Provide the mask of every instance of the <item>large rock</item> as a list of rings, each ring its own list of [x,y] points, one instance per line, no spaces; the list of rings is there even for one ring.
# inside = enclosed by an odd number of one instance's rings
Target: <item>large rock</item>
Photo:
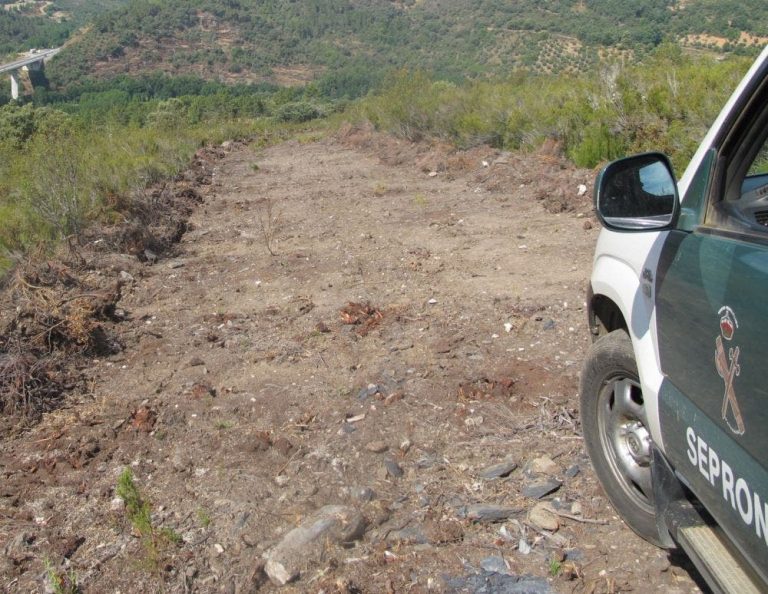
[[[365,531],[365,521],[362,515],[354,509],[346,506],[329,505],[323,507],[297,527],[287,533],[281,542],[264,554],[266,573],[275,584],[284,585],[300,576],[301,572],[320,560],[326,543],[346,544],[360,539]]]

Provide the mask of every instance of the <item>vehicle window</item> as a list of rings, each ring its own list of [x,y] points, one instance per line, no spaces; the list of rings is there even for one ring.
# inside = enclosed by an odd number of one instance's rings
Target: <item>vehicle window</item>
[[[720,150],[718,169],[712,187],[711,203],[706,215],[706,224],[711,228],[753,237],[762,242],[768,241],[768,81],[766,81],[749,108],[742,116],[741,123],[732,130]]]
[[[751,176],[763,174],[768,174],[768,142],[765,142],[757,157],[750,168],[747,175]]]
[[[741,184],[741,192],[736,204],[737,211],[745,218],[748,223],[756,223],[761,226],[768,232],[768,140],[763,140],[762,146],[751,164]]]

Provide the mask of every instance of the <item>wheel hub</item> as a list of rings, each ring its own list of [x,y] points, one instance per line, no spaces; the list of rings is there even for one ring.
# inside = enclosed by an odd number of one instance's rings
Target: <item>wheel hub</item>
[[[644,466],[650,464],[651,450],[651,442],[649,432],[641,422],[637,421],[627,424],[624,428],[624,437],[626,446],[629,453],[637,464]]]

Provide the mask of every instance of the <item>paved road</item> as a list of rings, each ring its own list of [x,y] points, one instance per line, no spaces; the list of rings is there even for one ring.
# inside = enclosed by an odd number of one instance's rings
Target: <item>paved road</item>
[[[12,62],[0,65],[0,73],[17,70],[22,67],[38,61],[47,59],[57,54],[61,48],[39,50],[35,53],[26,57],[16,60]]]

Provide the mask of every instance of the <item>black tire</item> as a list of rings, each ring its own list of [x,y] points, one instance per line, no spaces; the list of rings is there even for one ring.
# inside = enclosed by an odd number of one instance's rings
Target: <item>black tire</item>
[[[656,545],[661,545],[655,518],[650,467],[650,437],[644,403],[631,341],[625,330],[617,330],[598,338],[590,348],[582,372],[580,385],[581,421],[584,440],[595,471],[609,499],[626,523],[641,537]]]

